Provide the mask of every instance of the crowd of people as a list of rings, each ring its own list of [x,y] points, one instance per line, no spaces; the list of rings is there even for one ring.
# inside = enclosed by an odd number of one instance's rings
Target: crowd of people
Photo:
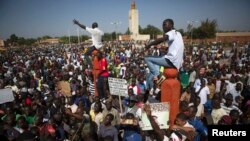
[[[147,55],[160,56],[164,56],[167,52],[161,48],[166,44],[160,44],[146,51],[144,47],[145,42],[125,41],[105,41],[101,49],[98,58],[99,61],[106,60],[108,75],[99,84],[101,93],[100,97],[95,95],[96,89],[93,77],[92,70],[93,69],[82,55],[90,45],[89,44],[73,45],[37,45],[32,47],[22,48],[10,48],[5,52],[1,53],[0,60],[0,89],[11,89],[15,100],[0,104],[0,132],[1,140],[50,141],[54,140],[63,141],[95,141],[99,140],[108,141],[116,141],[120,140],[124,141],[143,140],[149,141],[174,139],[181,140],[185,138],[189,140],[206,140],[208,135],[207,128],[208,125],[229,125],[250,124],[250,49],[249,44],[232,44],[228,55],[223,44],[200,44],[195,47],[186,45],[184,52],[184,62],[180,69],[178,78],[181,85],[180,112],[176,117],[175,125],[170,127],[166,132],[161,132],[151,115],[150,109],[147,104],[161,102],[161,88],[156,79],[146,80],[147,76],[151,73],[144,59]],[[120,107],[118,96],[110,94],[107,78],[110,77],[119,78],[127,80],[128,84],[128,97],[122,97],[122,108]],[[140,128],[141,116],[145,110],[154,130],[150,131],[144,131]],[[61,81],[69,83],[70,89],[70,94],[65,95],[57,85]],[[211,49],[215,46],[218,48],[216,52]],[[158,70],[161,75],[163,69],[162,68]]]

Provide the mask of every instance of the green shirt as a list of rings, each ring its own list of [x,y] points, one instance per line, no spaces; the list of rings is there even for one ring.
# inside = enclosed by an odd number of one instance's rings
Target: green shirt
[[[189,78],[190,74],[188,72],[184,71],[180,71],[180,75],[181,85],[184,89],[185,88],[189,85]]]

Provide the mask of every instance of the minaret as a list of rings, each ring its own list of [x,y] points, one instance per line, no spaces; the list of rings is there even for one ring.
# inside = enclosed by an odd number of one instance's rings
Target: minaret
[[[129,29],[132,35],[133,35],[137,36],[139,33],[139,23],[138,14],[138,10],[136,8],[134,0],[131,4],[131,7],[129,13]]]

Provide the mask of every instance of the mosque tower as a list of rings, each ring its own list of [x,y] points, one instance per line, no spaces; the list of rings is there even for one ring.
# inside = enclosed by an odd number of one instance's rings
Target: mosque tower
[[[119,36],[119,40],[132,40],[139,41],[137,40],[145,41],[150,39],[150,35],[143,35],[139,34],[139,13],[137,9],[136,8],[135,2],[133,1],[132,1],[129,12],[129,27],[130,35],[121,35]]]
[[[139,17],[138,13],[139,13],[137,9],[136,8],[136,7],[134,0],[131,4],[129,12],[129,30],[131,34],[130,35],[130,39],[135,40],[148,40],[150,39],[150,35],[143,35],[139,34]]]
[[[129,29],[132,35],[138,35],[139,33],[139,24],[138,9],[137,11],[136,6],[134,0],[131,4],[130,10],[129,13]]]

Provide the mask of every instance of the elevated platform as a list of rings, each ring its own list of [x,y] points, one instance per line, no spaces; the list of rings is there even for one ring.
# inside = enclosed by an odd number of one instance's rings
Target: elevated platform
[[[179,112],[179,104],[180,94],[181,86],[179,80],[177,80],[178,72],[178,70],[174,68],[165,68],[163,74],[165,75],[166,79],[162,82],[161,87],[161,102],[169,102],[170,104],[170,113],[169,118],[170,122],[170,126],[174,125],[174,123],[176,116]]]

